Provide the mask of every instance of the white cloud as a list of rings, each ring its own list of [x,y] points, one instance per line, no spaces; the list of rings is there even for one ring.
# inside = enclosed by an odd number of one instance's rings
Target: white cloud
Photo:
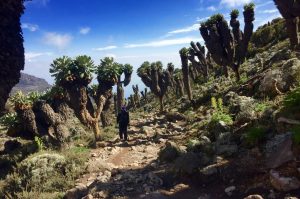
[[[105,57],[111,57],[115,59],[117,56],[114,54],[105,54],[104,58]]]
[[[80,34],[85,35],[89,33],[91,29],[90,27],[84,27],[80,28],[80,32],[79,30]]]
[[[274,4],[274,2],[272,1],[267,1],[267,2],[256,5],[256,8],[263,7],[270,4]]]
[[[278,13],[277,12],[279,11],[276,9],[269,9],[271,10],[267,10],[259,11],[259,13],[268,14]]]
[[[208,8],[207,6],[207,10],[212,11],[216,11],[217,9],[217,8],[213,6],[209,6]]]
[[[72,37],[70,34],[60,34],[53,32],[49,32],[45,34],[43,40],[45,44],[56,47],[60,49],[63,49],[68,46],[71,42],[73,38]]]
[[[170,39],[155,41],[151,41],[146,43],[134,44],[128,44],[123,47],[127,48],[131,48],[148,47],[161,47],[175,45],[185,44],[189,43],[194,40],[199,40],[199,38],[187,37],[183,37],[185,38]]]
[[[50,52],[37,52],[39,53],[35,52],[27,52],[29,53],[25,53],[25,60],[29,62],[32,62],[34,58],[36,58],[42,56],[50,56],[54,53]]]
[[[198,16],[197,21],[197,22],[201,22],[205,21],[211,17],[207,17],[199,18]]]
[[[199,29],[200,25],[197,23],[198,24],[194,24],[191,26],[180,29],[175,30],[168,32],[168,35],[178,34],[181,33],[185,33],[189,32],[196,31]]]
[[[116,46],[107,46],[105,47],[95,48],[92,50],[98,51],[102,51],[115,49],[118,47]]]
[[[247,3],[249,3],[252,1],[250,0],[221,0],[221,4],[220,2],[221,5],[226,5],[228,7],[234,7],[241,6]]]
[[[34,32],[38,30],[39,28],[39,26],[35,24],[26,23],[22,23],[21,27],[24,29],[28,29],[29,31]]]

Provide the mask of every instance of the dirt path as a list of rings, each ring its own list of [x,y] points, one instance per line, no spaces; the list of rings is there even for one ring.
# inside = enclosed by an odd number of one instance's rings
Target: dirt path
[[[120,198],[124,199],[131,198],[136,199],[140,198],[151,199],[178,198],[201,199],[218,198],[206,195],[205,192],[209,192],[218,194],[216,190],[212,190],[193,184],[182,183],[176,176],[169,172],[169,165],[160,162],[158,158],[158,153],[168,140],[180,139],[184,136],[183,132],[184,128],[183,123],[179,125],[166,122],[163,118],[159,118],[151,116],[150,119],[139,119],[132,121],[132,125],[129,130],[129,139],[128,143],[117,141],[97,143],[98,147],[91,151],[89,160],[87,163],[87,174],[76,180],[76,187],[87,187],[88,192],[83,195],[91,194],[86,199],[97,198],[110,198],[115,199]]]

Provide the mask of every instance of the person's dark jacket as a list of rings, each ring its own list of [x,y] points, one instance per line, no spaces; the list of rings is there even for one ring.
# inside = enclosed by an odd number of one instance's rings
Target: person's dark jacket
[[[118,123],[120,127],[127,127],[129,123],[129,113],[125,110],[123,110],[118,114],[117,119],[117,123]]]

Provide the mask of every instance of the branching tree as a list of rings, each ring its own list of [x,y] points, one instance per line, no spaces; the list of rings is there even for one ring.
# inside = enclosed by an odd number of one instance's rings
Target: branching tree
[[[203,74],[204,77],[207,81],[208,77],[208,65],[205,54],[205,47],[203,46],[198,42],[196,44],[193,42],[191,42],[191,47],[189,50],[189,57],[188,55],[189,60],[192,64],[193,67],[196,71],[194,72],[195,75],[193,76],[197,77],[199,72],[200,73]],[[198,61],[194,58],[198,57]],[[196,72],[196,75],[195,73]]]
[[[123,65],[116,63],[112,63],[118,67],[120,71],[119,70],[120,75],[118,76],[117,91],[117,111],[120,112],[122,105],[124,105],[124,93],[123,84],[125,88],[128,84],[129,84],[131,80],[131,76],[133,71],[133,67],[132,66],[128,64]],[[124,78],[125,77],[123,81],[121,79],[122,74],[124,74]]]
[[[184,88],[183,84],[182,75],[181,71],[180,71],[176,69],[174,73],[175,88],[175,92],[177,97],[182,97],[184,94]]]
[[[300,39],[298,33],[299,33],[300,21],[299,19],[300,15],[300,1],[298,0],[274,0],[274,1],[278,8],[281,14],[286,21],[287,30],[290,40],[291,45],[293,49],[295,48],[299,48],[300,50]]]
[[[142,96],[142,98],[147,104],[148,99],[147,101],[148,95],[148,90],[146,86],[144,89],[145,90],[140,92]]]
[[[100,65],[96,68],[91,58],[91,57],[85,56],[78,56],[73,60],[70,58],[65,56],[57,59],[53,61],[51,65],[50,72],[55,79],[56,84],[62,87],[66,90],[67,94],[66,99],[69,105],[75,112],[77,116],[84,125],[93,129],[95,136],[96,140],[99,139],[100,135],[99,121],[105,104],[109,100],[112,95],[112,87],[117,84],[118,78],[121,74],[122,70],[121,71],[118,65],[114,64],[113,59],[107,57],[101,60]],[[88,94],[88,85],[92,80],[94,72],[96,72],[97,78],[99,85],[96,92],[95,96],[95,109],[92,105],[92,103]]]
[[[132,87],[134,94],[134,99],[135,103],[139,108],[140,106],[140,101],[139,88],[137,84],[136,86],[132,85]]]
[[[214,15],[204,23],[202,23],[200,28],[200,32],[205,42],[207,48],[209,52],[214,60],[218,65],[223,66],[225,75],[228,77],[228,73],[227,68],[228,66],[232,68],[236,75],[237,80],[240,80],[239,67],[244,62],[246,55],[250,38],[253,32],[254,10],[255,5],[252,3],[244,5],[244,13],[243,11],[245,25],[244,28],[244,34],[240,29],[240,24],[237,19],[239,15],[239,11],[234,9],[231,13],[231,18],[230,23],[232,30],[229,27],[228,23],[221,14]]]
[[[189,50],[186,48],[182,48],[179,53],[180,53],[181,60],[182,64],[182,68],[183,80],[185,90],[188,96],[188,99],[191,100],[192,100],[192,91],[190,83],[190,77],[189,66],[188,62]]]
[[[4,110],[6,102],[8,98],[12,88],[19,82],[20,76],[20,71],[24,69],[24,52],[22,31],[21,27],[20,18],[24,11],[23,0],[1,0],[0,3],[0,66],[0,114]]]
[[[163,99],[168,89],[168,88],[171,84],[172,78],[168,70],[164,70],[163,67],[162,63],[158,61],[151,64],[148,62],[144,62],[138,70],[138,75],[146,86],[150,88],[150,89],[154,94],[154,95],[158,97],[160,102],[160,110],[163,111],[164,109]]]

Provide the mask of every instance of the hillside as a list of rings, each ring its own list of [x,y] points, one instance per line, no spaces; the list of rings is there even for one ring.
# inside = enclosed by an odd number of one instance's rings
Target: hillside
[[[98,70],[98,79],[103,80],[100,86],[87,87],[91,73],[90,69],[85,73],[63,70],[59,77],[65,89],[55,87],[44,96],[23,96],[13,99],[16,112],[6,116],[2,121],[6,135],[1,139],[0,164],[0,198],[26,198],[105,199],[129,199],[134,198],[157,199],[265,199],[297,199],[300,195],[300,53],[291,49],[282,19],[276,19],[256,30],[251,40],[247,57],[239,68],[240,79],[236,80],[236,72],[228,66],[228,78],[222,73],[223,67],[213,62],[207,70],[209,76],[192,71],[186,76],[194,76],[190,80],[190,86],[183,91],[183,84],[175,84],[170,88],[164,80],[169,75],[160,62],[151,63],[145,62],[138,72],[146,78],[154,91],[140,96],[137,88],[128,101],[128,109],[130,114],[129,141],[119,140],[115,113],[118,98],[115,94],[114,110],[110,107],[113,96],[111,88],[117,81],[120,67],[110,58],[101,61],[108,64]],[[88,59],[88,66],[93,66],[87,56],[83,56],[78,60],[64,57],[57,60],[66,67],[68,62],[81,63]],[[183,70],[178,70],[173,74],[174,79],[183,76]],[[179,54],[191,56],[191,49],[185,49]],[[91,114],[93,107],[98,107],[95,119]],[[130,66],[128,68],[125,80],[130,81]],[[112,65],[113,82],[108,77]],[[94,103],[88,100],[93,97],[99,100]],[[55,71],[58,75],[62,67],[57,67]],[[154,78],[154,87],[148,74]],[[102,125],[98,130],[100,116]],[[172,63],[167,69],[172,72]],[[75,83],[82,86],[77,90]],[[67,88],[71,91],[66,95]],[[120,91],[123,86],[119,83]],[[100,114],[100,109],[105,111]]]
[[[46,90],[50,88],[51,86],[45,79],[39,78],[25,73],[21,73],[21,77],[19,83],[13,88],[12,93],[16,93],[15,92],[20,90],[24,93],[27,93],[32,91],[36,91],[41,92]]]

